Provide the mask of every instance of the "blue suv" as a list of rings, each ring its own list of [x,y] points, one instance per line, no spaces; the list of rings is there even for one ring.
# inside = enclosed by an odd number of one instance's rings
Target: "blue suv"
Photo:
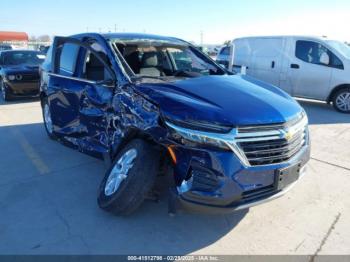
[[[306,114],[296,101],[280,89],[247,76],[233,75],[189,43],[176,38],[142,34],[96,34],[88,33],[66,37],[56,37],[48,52],[41,71],[41,101],[45,128],[50,138],[55,139],[82,152],[104,159],[110,166],[106,173],[99,190],[98,203],[101,208],[119,215],[129,214],[137,209],[152,190],[157,176],[164,173],[171,174],[170,206],[215,213],[228,212],[245,208],[279,197],[289,190],[305,172],[305,168],[310,156],[308,122]]]

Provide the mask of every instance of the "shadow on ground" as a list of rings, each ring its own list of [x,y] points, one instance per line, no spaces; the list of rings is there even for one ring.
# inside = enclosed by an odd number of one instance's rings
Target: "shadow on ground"
[[[306,100],[297,100],[300,104],[305,110],[306,111],[309,118],[309,121],[310,125],[331,124],[339,124],[343,123],[345,124],[350,123],[350,115],[348,114],[344,114],[336,111],[332,106],[327,104],[323,102],[312,101]]]
[[[20,104],[25,104],[27,103],[36,102],[40,100],[39,97],[34,97],[30,98],[26,97],[21,97],[8,101],[4,101],[2,97],[1,96],[0,102],[0,106],[3,105]],[[1,95],[1,90],[0,93]]]
[[[180,213],[174,217],[170,217],[167,213],[167,191],[164,187],[159,203],[146,201],[137,213],[128,217],[115,217],[99,209],[97,205],[97,191],[105,169],[103,162],[75,151],[47,138],[42,124],[32,124],[27,125],[0,127],[0,147],[2,151],[0,161],[0,254],[7,254],[166,254],[187,254],[204,248],[214,243],[228,233],[244,218],[248,211],[242,211],[227,215],[219,215],[213,216],[184,213]]]

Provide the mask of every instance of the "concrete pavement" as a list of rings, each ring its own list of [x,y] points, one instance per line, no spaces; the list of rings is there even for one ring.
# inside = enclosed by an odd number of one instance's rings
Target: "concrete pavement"
[[[126,218],[115,217],[99,209],[96,202],[97,189],[104,172],[103,162],[82,154],[49,139],[44,132],[39,101],[22,101],[7,103],[0,101],[0,254],[197,254],[305,254],[309,255],[326,254],[350,254],[350,129],[350,116],[338,113],[326,104],[306,101],[300,101],[309,116],[312,141],[312,158],[310,162],[308,175],[284,197],[266,204],[228,215],[219,215],[215,216],[181,213],[174,217],[168,217],[166,195],[162,194],[160,203],[146,202],[136,214]]]

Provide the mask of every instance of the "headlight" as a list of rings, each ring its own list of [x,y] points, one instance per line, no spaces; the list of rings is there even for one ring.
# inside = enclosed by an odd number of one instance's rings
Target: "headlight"
[[[174,123],[166,122],[166,125],[171,128],[173,132],[172,134],[175,139],[184,143],[188,142],[192,142],[204,145],[211,146],[223,149],[229,150],[230,148],[225,141],[225,139],[221,138],[221,136],[225,136],[225,134],[219,134],[209,132],[205,132],[196,130],[189,129],[172,124]]]
[[[166,125],[171,128],[174,139],[179,141],[183,144],[194,143],[194,148],[198,144],[209,146],[211,146],[222,149],[226,150],[230,150],[247,166],[249,166],[249,162],[244,153],[241,149],[237,144],[235,139],[237,135],[237,129],[233,128],[227,133],[217,133],[200,131],[181,127],[167,121],[166,120]]]
[[[8,80],[13,81],[17,78],[16,77],[15,75],[9,75],[7,76]]]

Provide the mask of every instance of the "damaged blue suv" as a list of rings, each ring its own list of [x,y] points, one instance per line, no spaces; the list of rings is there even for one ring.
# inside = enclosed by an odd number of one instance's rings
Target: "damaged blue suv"
[[[310,148],[307,116],[297,102],[280,89],[246,76],[231,74],[189,43],[175,38],[141,34],[92,34],[88,33],[66,37],[56,37],[41,70],[41,101],[45,128],[50,138],[58,140],[82,152],[102,158],[110,165],[101,184],[97,203],[101,208],[119,215],[129,214],[137,209],[152,189],[157,175],[165,172],[172,175],[173,182],[169,206],[216,213],[232,211],[250,207],[279,197],[289,190],[305,173],[306,165],[310,157]]]

